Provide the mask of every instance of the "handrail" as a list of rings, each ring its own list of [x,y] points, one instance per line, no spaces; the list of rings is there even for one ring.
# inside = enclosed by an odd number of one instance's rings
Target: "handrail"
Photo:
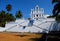
[[[43,22],[37,25],[43,25],[41,24],[48,22],[46,21],[44,22]]]
[[[22,27],[24,26],[22,25],[20,25],[26,21],[22,22],[19,24],[17,24],[4,30],[5,31],[13,28],[18,25]],[[38,26],[33,24],[33,26],[34,26],[40,29],[47,31],[48,31],[50,30],[44,29]],[[47,22],[49,21],[44,21],[46,22],[40,23],[42,24]],[[27,25],[26,27],[28,27]],[[51,25],[52,25],[52,24],[51,23]]]
[[[8,29],[5,29],[4,31],[11,29],[14,27],[18,25],[14,25],[14,26],[8,28]],[[25,21],[20,23],[20,24],[24,23]],[[22,25],[20,25],[21,27]],[[27,20],[26,20],[27,21]],[[19,25],[19,24],[18,24]]]
[[[14,25],[14,26],[8,28],[3,31],[5,31],[11,29],[16,26],[18,25]]]
[[[21,24],[27,21],[26,19],[25,21],[24,21],[18,24]]]
[[[13,28],[18,25],[15,25],[9,28],[4,30],[5,31]],[[21,24],[20,26],[22,26]]]
[[[32,25],[40,29],[48,31],[50,30],[44,29],[36,25]]]
[[[52,21],[45,21],[39,24],[37,25],[41,25],[48,22],[54,22]]]

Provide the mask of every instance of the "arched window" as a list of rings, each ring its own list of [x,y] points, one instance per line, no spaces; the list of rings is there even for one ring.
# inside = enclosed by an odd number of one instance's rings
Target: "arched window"
[[[35,8],[38,10],[38,7]]]
[[[35,18],[35,15],[34,16]]]
[[[37,15],[36,15],[37,17],[39,16]]]

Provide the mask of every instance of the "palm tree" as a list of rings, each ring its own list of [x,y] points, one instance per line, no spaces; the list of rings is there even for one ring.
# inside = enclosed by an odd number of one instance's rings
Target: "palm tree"
[[[15,18],[21,18],[22,16],[22,14],[20,10],[18,11],[17,12],[15,16],[17,17]]]
[[[52,0],[52,4],[54,4],[53,12],[52,11],[54,17],[56,17],[56,19],[57,21],[60,21],[60,0]],[[55,4],[54,3],[55,3]]]
[[[10,10],[11,12],[12,7],[9,3],[6,7],[6,8],[8,12],[7,14],[6,15],[6,19],[9,23],[9,21],[14,21],[15,19],[13,15],[9,13]]]
[[[5,27],[6,21],[6,12],[2,10],[0,13],[0,26]]]
[[[6,20],[7,22],[14,21],[15,21],[15,17],[11,14],[8,14],[7,12],[6,16]]]
[[[11,11],[12,7],[9,3],[6,7],[6,8],[9,14],[9,11]]]
[[[0,25],[1,27],[5,27],[6,21],[8,22],[13,21],[15,21],[15,17],[11,14],[10,15],[9,11],[11,11],[11,5],[9,3],[6,7],[6,8],[8,12],[9,13],[6,13],[6,12],[2,10],[0,13]]]
[[[8,22],[13,21],[15,21],[15,17],[11,14],[9,14],[2,10],[0,13],[0,25],[1,27],[5,27],[6,21]]]

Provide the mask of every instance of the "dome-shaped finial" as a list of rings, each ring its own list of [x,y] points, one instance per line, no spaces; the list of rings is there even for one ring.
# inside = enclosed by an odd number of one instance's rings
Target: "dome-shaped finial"
[[[39,7],[37,4],[36,7]]]
[[[39,10],[39,6],[37,5],[36,4],[35,10],[38,11]]]

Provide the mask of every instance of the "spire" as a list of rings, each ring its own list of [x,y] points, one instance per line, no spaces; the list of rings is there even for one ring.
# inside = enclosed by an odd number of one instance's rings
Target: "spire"
[[[35,10],[38,11],[39,10],[39,6],[37,5],[36,4]]]

